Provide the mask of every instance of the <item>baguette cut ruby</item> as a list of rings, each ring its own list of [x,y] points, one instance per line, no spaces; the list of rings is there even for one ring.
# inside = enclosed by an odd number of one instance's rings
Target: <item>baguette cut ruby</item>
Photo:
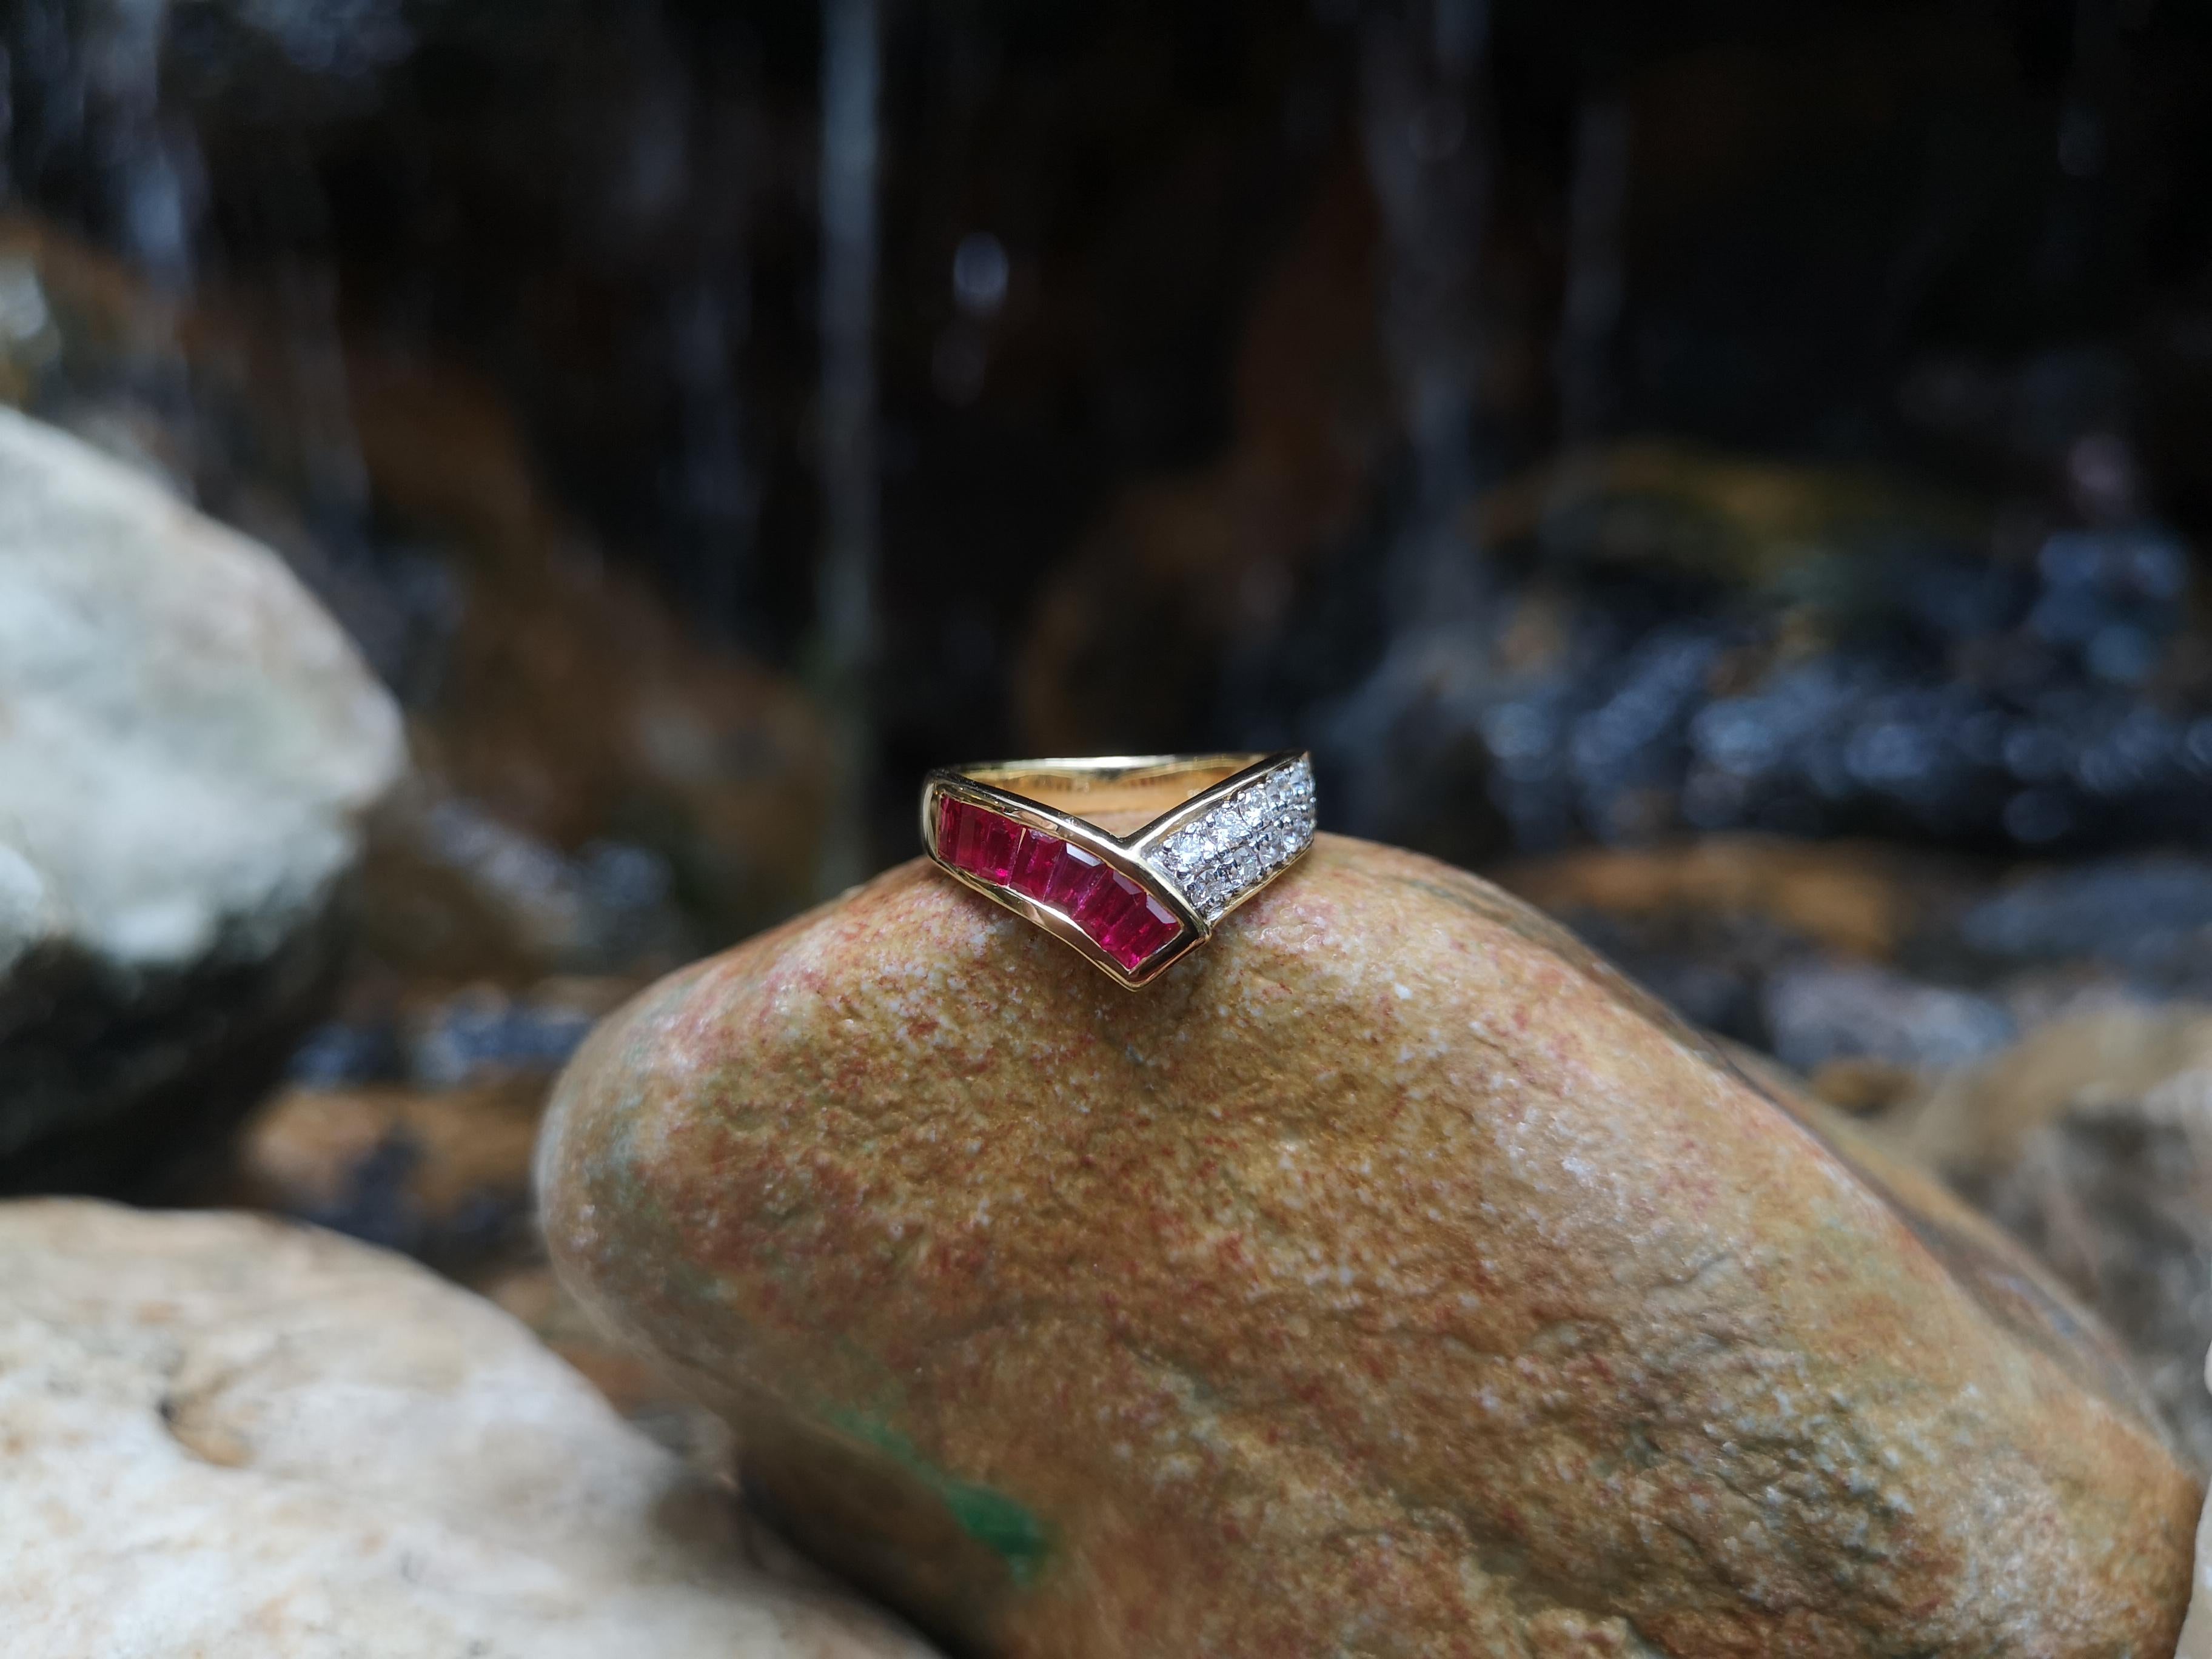
[[[999,813],[981,811],[975,815],[981,823],[975,833],[975,847],[973,871],[988,880],[1002,884],[1008,880],[1023,831],[1020,826]]]
[[[1127,902],[1120,906],[1111,919],[1103,921],[1094,935],[1098,944],[1110,954],[1115,954],[1127,943],[1131,936],[1142,924],[1147,914],[1146,907],[1148,896],[1139,889],[1128,893]]]
[[[972,810],[957,800],[947,798],[942,800],[939,823],[938,849],[939,855],[948,863],[961,869],[969,867],[963,843]]]
[[[937,851],[943,861],[969,874],[1045,903],[1069,918],[1108,956],[1132,972],[1182,933],[1182,924],[1146,889],[1090,852],[1060,837],[1023,826],[1001,813],[945,797],[939,805]]]
[[[1108,881],[1111,872],[1097,858],[1071,843],[1064,846],[1060,862],[1048,878],[1043,896],[1044,901],[1079,922],[1093,892]]]
[[[939,817],[939,851],[951,865],[996,883],[1006,880],[1021,833],[1020,827],[1002,815],[976,806],[947,799]]]
[[[1043,898],[1053,871],[1056,868],[1067,844],[1060,838],[1033,830],[1025,831],[1008,884],[1016,890],[1033,898]]]
[[[1181,926],[1156,898],[1147,895],[1140,906],[1133,908],[1098,944],[1127,969],[1133,969],[1181,933]]]
[[[1144,896],[1142,890],[1122,875],[1114,872],[1107,882],[1094,889],[1073,917],[1089,935],[1102,945],[1116,925],[1133,909],[1142,909]]]

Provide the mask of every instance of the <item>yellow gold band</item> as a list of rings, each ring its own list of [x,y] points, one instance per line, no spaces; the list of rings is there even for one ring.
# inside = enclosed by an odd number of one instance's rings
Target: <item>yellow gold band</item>
[[[1028,760],[939,769],[928,775],[921,797],[921,831],[927,853],[948,874],[1060,938],[1125,988],[1142,985],[1209,938],[1220,921],[1304,854],[1314,834],[1314,788],[1310,757],[1297,750],[1273,752]]]

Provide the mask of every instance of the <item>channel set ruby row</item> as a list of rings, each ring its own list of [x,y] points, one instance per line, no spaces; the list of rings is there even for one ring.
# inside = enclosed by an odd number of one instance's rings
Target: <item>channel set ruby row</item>
[[[1131,972],[1182,937],[1183,927],[1158,900],[1133,881],[1080,847],[1044,831],[1028,828],[996,811],[949,798],[940,799],[937,841],[938,854],[957,869],[1049,906],[1073,921],[1095,945]]]
[[[983,806],[945,797],[939,803],[937,853],[947,864],[973,877],[1043,903],[1073,921],[1099,949],[1131,972],[1182,939],[1185,926],[1152,893],[1081,846]],[[1310,847],[1314,832],[1314,784],[1310,761],[1302,757],[1243,787],[1177,826],[1158,847],[1153,876],[1208,927]]]

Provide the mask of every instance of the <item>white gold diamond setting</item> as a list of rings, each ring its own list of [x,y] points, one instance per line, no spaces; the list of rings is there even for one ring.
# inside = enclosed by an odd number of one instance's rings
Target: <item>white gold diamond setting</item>
[[[1310,847],[1315,828],[1315,787],[1310,760],[1303,756],[1251,781],[1168,836],[1157,848],[1158,862],[1208,926]]]

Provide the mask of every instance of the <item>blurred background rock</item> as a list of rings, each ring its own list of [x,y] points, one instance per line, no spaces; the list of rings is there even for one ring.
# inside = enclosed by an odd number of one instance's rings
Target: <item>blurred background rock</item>
[[[342,625],[404,715],[413,768],[365,823],[344,889],[348,955],[298,1004],[288,1082],[198,1073],[246,1132],[216,1170],[93,1158],[63,1184],[250,1200],[416,1252],[559,1324],[530,1244],[526,1153],[543,1086],[594,1017],[653,972],[777,920],[912,851],[911,788],[928,764],[994,754],[1306,744],[1322,772],[1323,823],[1468,864],[1553,909],[1693,1018],[1783,1062],[1934,1163],[2106,1309],[2204,1457],[2212,1421],[2192,1378],[2212,1331],[2212,1195],[2202,1172],[2200,1003],[2212,1004],[2212,17],[2172,0],[1649,8],[1478,0],[1037,8],[873,0],[805,7],[394,0],[16,0],[0,10],[0,398],[106,451],[275,550]]]

